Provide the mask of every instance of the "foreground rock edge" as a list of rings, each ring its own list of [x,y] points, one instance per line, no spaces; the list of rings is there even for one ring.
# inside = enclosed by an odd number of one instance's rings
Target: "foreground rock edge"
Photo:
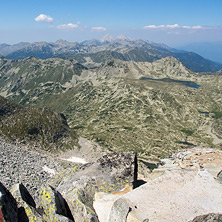
[[[127,186],[135,186],[137,171],[137,160],[135,154],[125,153],[112,153],[101,158],[95,162],[77,166],[72,169],[68,169],[59,174],[47,184],[42,185],[39,199],[39,203],[35,205],[35,202],[23,184],[15,184],[12,188],[13,197],[3,184],[0,184],[1,191],[0,202],[0,208],[3,221],[77,221],[79,222],[88,220],[91,221],[99,221],[92,205],[95,192],[107,189],[106,192],[117,191]],[[7,213],[12,211],[9,209],[14,209],[14,214],[10,218]],[[8,202],[5,200],[10,200],[10,207],[7,206]],[[51,187],[53,183],[55,186]]]

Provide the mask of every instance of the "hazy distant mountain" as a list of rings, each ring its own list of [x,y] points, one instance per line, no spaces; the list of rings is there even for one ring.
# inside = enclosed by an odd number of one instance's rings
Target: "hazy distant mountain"
[[[13,52],[23,48],[31,43],[24,42],[20,42],[20,43],[12,45],[6,44],[5,43],[1,44],[0,45],[0,54],[4,56],[5,56]]]
[[[192,51],[199,54],[200,55],[206,58],[216,62],[222,63],[222,42],[206,42],[202,43],[194,43],[187,45],[179,47],[180,48],[184,50],[191,51]]]
[[[106,35],[102,38],[99,40],[102,42],[111,42],[117,40],[125,40],[128,41],[133,39],[126,37],[128,36],[122,35],[120,35],[116,37],[114,37],[111,35],[108,34]]]
[[[168,56],[172,56],[176,58],[188,68],[196,72],[214,72],[222,69],[222,65],[203,58],[197,54],[171,48],[163,44],[159,44],[143,40],[134,40],[122,35],[115,37],[107,35],[100,40],[90,40],[79,43],[75,42],[70,42],[62,40],[59,40],[54,43],[40,42],[29,44],[27,43],[22,45],[18,44],[20,49],[16,49],[15,45],[11,46],[3,44],[1,48],[5,50],[3,55],[11,59],[22,59],[31,56],[43,59],[54,57],[59,57],[65,59],[74,59],[85,65],[92,63],[99,63],[103,62],[107,59],[119,59],[124,61],[151,62]],[[6,54],[7,46],[10,50]]]
[[[103,62],[108,59],[119,59],[123,61],[149,62],[155,61],[168,56],[172,56],[176,58],[181,62],[188,68],[196,72],[214,72],[222,69],[222,65],[211,61],[206,59],[195,53],[191,53],[186,51],[174,49],[169,47],[164,44],[159,44],[148,41],[140,40],[133,40],[123,36],[117,37],[115,38],[107,34],[101,41],[96,40],[92,41],[86,41],[82,44],[88,47],[87,52],[83,53],[74,54],[69,52],[64,54],[56,55],[59,57],[65,59],[74,59],[81,63],[83,63],[86,65],[91,61],[95,63],[99,63]]]
[[[27,57],[32,56],[43,59],[50,58],[58,54],[67,52],[72,53],[77,53],[81,52],[80,48],[81,48],[79,43],[73,42],[75,43],[71,43],[67,41],[61,40],[59,40],[54,43],[41,42],[37,42],[30,44],[26,45],[18,50],[13,51],[13,52],[6,55],[7,58],[14,59],[23,59]]]

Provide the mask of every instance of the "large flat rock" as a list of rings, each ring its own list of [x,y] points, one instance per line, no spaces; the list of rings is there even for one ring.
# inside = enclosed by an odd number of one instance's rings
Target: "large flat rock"
[[[132,210],[131,214],[132,214],[141,221],[148,219],[153,222],[186,222],[193,219],[197,216],[209,213],[222,213],[222,185],[215,181],[215,180],[211,174],[205,170],[200,171],[186,170],[180,169],[182,170],[166,170],[163,175],[155,179],[149,181],[145,184],[134,190],[124,195],[124,196],[128,201]]]

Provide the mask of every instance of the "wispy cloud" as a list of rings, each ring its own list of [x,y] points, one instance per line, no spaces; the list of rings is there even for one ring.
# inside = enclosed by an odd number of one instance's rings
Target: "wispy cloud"
[[[53,22],[54,19],[53,18],[49,16],[44,14],[41,14],[34,19],[34,20],[38,22]]]
[[[96,31],[106,31],[108,29],[104,27],[92,27],[91,30]]]
[[[56,26],[56,28],[61,29],[69,30],[70,29],[74,29],[78,28],[79,21],[78,24],[68,23],[69,24],[64,24]]]
[[[199,26],[181,26],[177,24],[172,24],[174,25],[151,25],[145,26],[142,28],[147,29],[191,29],[195,30],[200,29],[198,30],[203,29],[212,29],[216,27]]]

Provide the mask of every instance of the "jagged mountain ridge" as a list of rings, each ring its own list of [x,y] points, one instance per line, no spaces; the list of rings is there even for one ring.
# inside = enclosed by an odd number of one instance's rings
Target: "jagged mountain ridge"
[[[189,144],[211,146],[219,146],[221,137],[219,123],[221,110],[221,91],[221,76],[196,74],[185,67],[177,60],[172,57],[163,58],[152,63],[146,62],[130,62],[118,60],[109,60],[93,68],[88,68],[74,61],[53,58],[44,60],[32,57],[22,60],[11,60],[4,58],[0,59],[1,76],[0,81],[0,94],[22,104],[37,107],[48,107],[54,111],[64,113],[67,118],[69,126],[75,129],[80,135],[98,143],[105,148],[114,151],[138,151],[140,158],[154,158],[167,156],[172,151]],[[180,81],[197,83],[201,88],[194,88],[184,85]],[[145,81],[141,77],[152,78]],[[178,81],[172,83],[171,79]],[[168,79],[168,81],[161,80]],[[218,118],[211,118],[217,116]]]
[[[184,51],[177,50],[169,47],[163,44],[159,44],[148,41],[142,40],[134,40],[124,36],[114,37],[110,36],[106,36],[100,40],[93,40],[85,41],[81,43],[73,42],[73,43],[63,40],[59,40],[54,43],[40,42],[29,44],[24,44],[24,47],[17,49],[13,46],[9,47],[10,46],[4,47],[6,45],[2,44],[0,46],[0,53],[11,59],[22,59],[31,56],[33,56],[44,59],[54,57],[66,58],[71,59],[75,59],[80,62],[86,62],[88,58],[94,62],[100,63],[104,62],[104,58],[115,59],[120,59],[124,61],[132,61],[151,62],[168,56],[172,56],[176,58],[182,62],[186,67],[196,72],[213,72],[222,69],[222,65],[205,59],[197,54]]]

